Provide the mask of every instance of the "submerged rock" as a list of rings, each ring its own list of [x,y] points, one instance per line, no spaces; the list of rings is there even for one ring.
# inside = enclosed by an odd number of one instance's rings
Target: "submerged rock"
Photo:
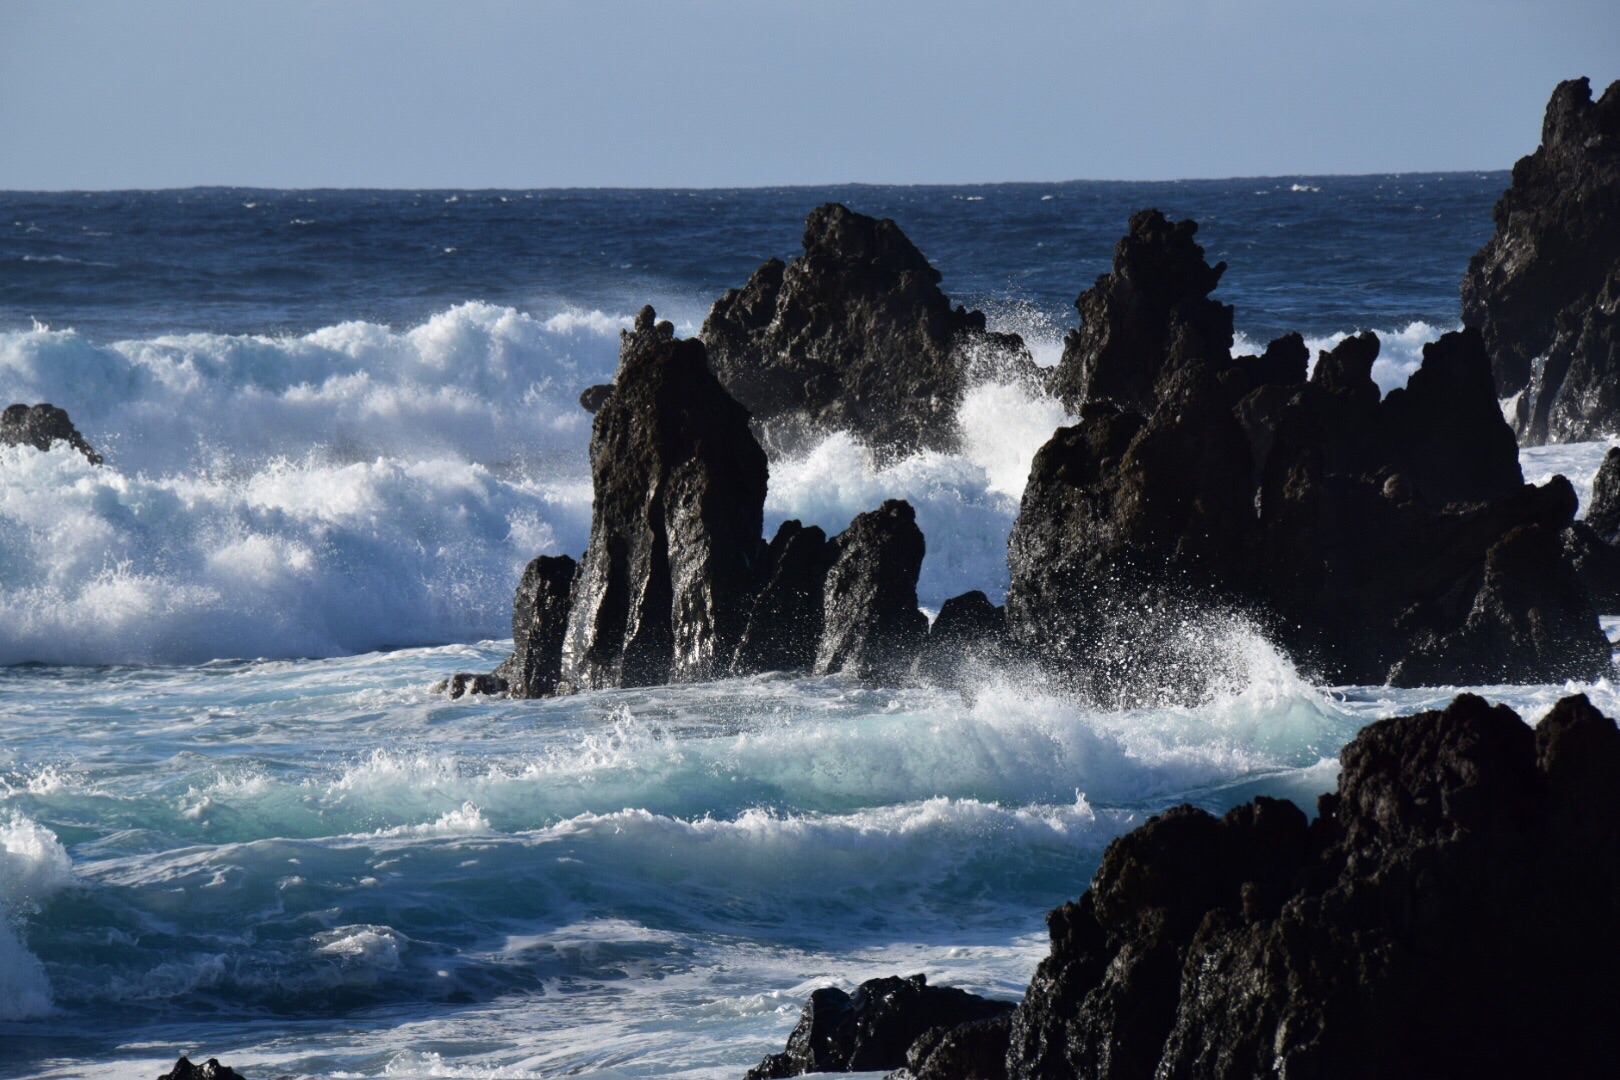
[[[1337,795],[1323,796],[1314,823],[1290,803],[1261,797],[1218,818],[1187,805],[1165,813],[1110,845],[1086,894],[1049,914],[1051,944],[1011,1022],[1005,1074],[1013,1079],[1272,1076],[1597,1076],[1620,1070],[1620,1049],[1606,1032],[1616,1001],[1611,973],[1620,962],[1620,786],[1620,731],[1582,696],[1563,699],[1534,731],[1508,709],[1464,694],[1444,710],[1371,723],[1344,749]]]
[[[746,1074],[747,1080],[771,1080],[816,1072],[844,1072],[898,1069],[907,1064],[907,1052],[924,1034],[1005,1016],[1012,1011],[1014,1003],[983,998],[956,988],[929,986],[921,973],[907,978],[892,977],[873,979],[861,984],[852,995],[832,986],[814,991],[782,1053],[771,1055]]]
[[[1477,330],[1448,334],[1425,347],[1422,367],[1382,400],[1370,374],[1380,346],[1374,334],[1360,334],[1323,353],[1307,381],[1298,338],[1274,341],[1262,357],[1223,357],[1230,312],[1205,297],[1219,269],[1194,272],[1202,257],[1187,227],[1173,232],[1158,214],[1138,214],[1115,267],[1086,297],[1100,322],[1125,329],[1076,332],[1068,386],[1079,399],[1079,423],[1057,431],[1035,458],[1009,545],[1008,631],[1069,689],[1114,705],[1200,696],[1206,683],[1224,676],[1193,632],[1205,616],[1268,630],[1309,673],[1333,683],[1500,681],[1552,682],[1597,676],[1609,670],[1609,650],[1587,594],[1562,546],[1576,508],[1572,491],[1561,477],[1539,489],[1523,484],[1515,440],[1495,401],[1487,355]],[[1178,268],[1151,304],[1137,297],[1143,251]],[[1109,350],[1113,332],[1142,343],[1137,374],[1125,372],[1131,357]]]
[[[30,406],[21,403],[8,406],[0,416],[0,445],[10,446],[27,445],[46,451],[57,441],[67,442],[85,456],[90,463],[97,465],[103,464],[103,457],[93,449],[73,424],[66,411],[46,402]]]
[[[955,415],[974,365],[1010,370],[1034,381],[1042,377],[1017,335],[987,333],[983,314],[953,306],[938,286],[941,277],[892,220],[877,220],[832,202],[810,212],[803,237],[804,254],[787,264],[773,258],[761,266],[743,288],[728,291],[713,305],[701,332],[717,377],[748,408],[771,445],[790,448],[808,436],[831,430],[849,430],[884,452],[904,452],[920,447],[949,450],[958,440]]]
[[[915,523],[915,510],[904,500],[888,500],[875,510],[859,514],[848,528],[831,541],[834,557],[826,576],[823,594],[823,629],[816,655],[815,674],[845,673],[864,680],[893,683],[905,674],[928,631],[928,620],[918,608],[916,587],[925,551],[924,536]]]
[[[1492,359],[1497,392],[1505,398],[1517,395],[1515,427],[1522,441],[1534,444],[1596,438],[1620,428],[1620,82],[1615,83],[1594,103],[1587,78],[1561,82],[1548,102],[1539,149],[1515,164],[1511,186],[1495,206],[1496,234],[1471,260],[1461,288],[1464,323],[1481,330]]]
[[[435,683],[429,688],[432,694],[444,694],[453,700],[469,695],[493,696],[506,694],[509,688],[508,683],[498,669],[496,673],[457,673]]]
[[[651,326],[655,340],[643,347],[628,333],[614,387],[595,416],[590,451],[594,492],[591,537],[574,585],[568,625],[561,651],[559,689],[570,690],[694,681],[724,673],[742,635],[764,556],[761,532],[767,473],[765,456],[750,431],[748,413],[723,388],[709,369],[701,341],[670,339]]]

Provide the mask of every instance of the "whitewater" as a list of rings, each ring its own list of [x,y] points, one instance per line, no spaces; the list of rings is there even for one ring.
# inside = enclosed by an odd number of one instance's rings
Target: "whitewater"
[[[774,676],[538,701],[445,700],[427,688],[454,670],[489,670],[505,655],[513,587],[529,558],[584,550],[592,506],[581,390],[612,377],[620,333],[643,301],[693,336],[711,300],[769,255],[791,256],[804,211],[830,196],[896,219],[946,274],[944,287],[1055,363],[1074,295],[1102,270],[1130,209],[1155,203],[1202,220],[1201,241],[1233,265],[1217,296],[1236,305],[1240,352],[1296,326],[1315,350],[1369,327],[1385,342],[1374,376],[1385,390],[1403,384],[1428,341],[1456,325],[1456,275],[1483,237],[1506,175],[710,193],[138,193],[0,196],[0,398],[62,405],[107,461],[97,468],[71,449],[0,448],[0,1076],[157,1076],[181,1053],[218,1056],[250,1077],[734,1077],[781,1045],[812,988],[916,971],[983,994],[1017,997],[1045,950],[1044,912],[1079,895],[1109,840],[1185,800],[1217,810],[1269,793],[1310,805],[1336,782],[1338,748],[1369,720],[1445,703],[1455,690],[1314,686],[1249,626],[1190,616],[1192,662],[1222,674],[1203,703],[1119,711],[1093,710],[986,671],[971,694]],[[887,497],[910,500],[928,542],[918,596],[927,611],[966,589],[1006,590],[1005,546],[1033,453],[1066,418],[1060,405],[989,371],[959,408],[960,450],[880,461],[842,432],[771,466],[765,531],[792,517],[834,532]],[[1566,474],[1584,499],[1608,442],[1523,451],[1526,480]],[[1477,688],[1533,720],[1577,688],[1612,716],[1620,702],[1608,683]]]

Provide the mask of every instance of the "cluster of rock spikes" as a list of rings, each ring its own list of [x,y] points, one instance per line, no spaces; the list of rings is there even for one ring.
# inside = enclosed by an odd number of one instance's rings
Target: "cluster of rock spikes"
[[[780,670],[848,675],[873,682],[961,682],[962,665],[1018,665],[1057,690],[1109,705],[1204,692],[1185,634],[1189,611],[1239,619],[1269,636],[1307,676],[1334,684],[1457,685],[1564,682],[1608,673],[1612,657],[1597,612],[1620,601],[1620,527],[1598,511],[1580,523],[1574,488],[1562,477],[1526,485],[1498,390],[1515,375],[1535,268],[1564,284],[1548,303],[1584,304],[1590,326],[1573,336],[1599,358],[1558,368],[1566,374],[1620,364],[1601,326],[1606,295],[1592,274],[1620,275],[1620,233],[1574,269],[1554,256],[1586,212],[1592,235],[1610,236],[1620,207],[1620,88],[1593,104],[1585,80],[1560,85],[1549,108],[1542,148],[1521,163],[1498,211],[1499,234],[1475,259],[1463,288],[1469,326],[1431,342],[1406,386],[1382,395],[1371,374],[1381,343],[1363,332],[1312,358],[1298,333],[1273,340],[1260,355],[1233,355],[1233,309],[1212,297],[1227,267],[1206,262],[1195,224],[1146,209],[1131,218],[1108,271],[1080,295],[1059,364],[1040,370],[1017,335],[998,334],[939,290],[940,275],[894,224],[831,203],[809,213],[799,258],[770,261],[715,303],[697,338],[683,341],[647,307],[624,334],[615,382],[587,390],[580,401],[595,414],[590,453],[595,498],[589,546],[581,559],[545,556],[527,567],[513,609],[514,656],[490,675],[455,675],[445,688],[526,697]],[[1074,418],[1036,453],[1009,543],[1005,609],[978,592],[949,600],[932,628],[917,610],[916,583],[925,545],[910,505],[890,500],[830,538],[816,523],[787,522],[769,542],[760,535],[769,457],[834,428],[853,432],[880,455],[954,446],[956,407],[985,360],[1060,400]],[[1620,492],[1620,459],[1600,477],[1594,512]],[[1522,399],[1545,403],[1571,392],[1541,389]],[[1620,386],[1617,369],[1596,381]]]

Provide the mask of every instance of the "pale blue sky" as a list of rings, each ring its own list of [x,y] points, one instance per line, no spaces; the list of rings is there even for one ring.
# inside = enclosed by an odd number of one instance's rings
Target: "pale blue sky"
[[[1588,74],[1599,91],[1620,75],[1620,0],[1042,0],[968,3],[957,0],[351,0],[0,0],[0,188],[115,188],[229,184],[283,187],[714,186],[840,182],[975,182],[1088,178],[1127,179],[1504,168],[1536,145],[1544,102],[1558,79]]]

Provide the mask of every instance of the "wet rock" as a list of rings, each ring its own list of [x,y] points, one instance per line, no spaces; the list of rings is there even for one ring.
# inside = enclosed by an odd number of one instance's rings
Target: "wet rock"
[[[515,595],[512,620],[514,654],[493,673],[505,683],[513,698],[538,698],[553,695],[561,676],[562,651],[570,609],[572,584],[577,568],[576,560],[563,556],[539,556],[527,565]]]
[[[1321,355],[1307,382],[1297,341],[1278,339],[1264,357],[1208,360],[1142,346],[1153,380],[1087,382],[1077,424],[1059,430],[1036,455],[1009,545],[1008,631],[1015,645],[1032,653],[1059,686],[1105,705],[1196,699],[1229,674],[1202,639],[1242,625],[1267,632],[1310,674],[1334,683],[1458,682],[1465,672],[1512,674],[1533,682],[1595,677],[1609,670],[1607,643],[1563,543],[1575,509],[1573,491],[1561,477],[1538,489],[1524,485],[1513,435],[1497,407],[1481,335],[1468,329],[1431,343],[1406,386],[1381,399],[1371,372],[1380,347],[1375,334],[1356,335]],[[1177,328],[1189,319],[1164,303],[1131,307],[1133,339],[1144,341],[1209,340]],[[1175,243],[1163,238],[1163,219],[1138,214],[1132,225],[1186,262],[1202,259],[1188,229]],[[1230,325],[1198,291],[1218,274],[1187,269],[1179,277],[1199,283],[1183,299],[1208,327]],[[1119,293],[1124,288],[1107,281],[1087,296]],[[1142,322],[1148,310],[1161,313],[1157,331]],[[1117,403],[1152,394],[1140,410]],[[1104,395],[1103,384],[1132,389]]]
[[[938,286],[941,277],[892,220],[877,220],[832,202],[816,209],[807,217],[802,255],[787,264],[773,258],[761,266],[743,288],[730,290],[715,303],[701,331],[717,376],[730,392],[749,409],[770,446],[789,449],[816,433],[846,429],[885,453],[902,453],[919,447],[950,449],[958,439],[954,414],[975,366],[1008,371],[1038,382],[1042,377],[1018,336],[987,333],[983,314],[953,306]]]
[[[94,450],[72,423],[66,411],[48,403],[43,403],[30,406],[21,403],[8,406],[0,416],[0,445],[12,446],[29,445],[41,450],[48,450],[55,442],[65,441],[78,450],[93,464],[103,464],[103,457]]]
[[[747,624],[732,661],[731,673],[741,675],[767,671],[803,671],[813,668],[823,629],[825,582],[835,554],[822,529],[792,520],[782,523],[766,554],[765,584],[754,599]]]
[[[1461,289],[1464,323],[1480,329],[1493,362],[1496,390],[1503,398],[1518,395],[1516,428],[1521,439],[1530,443],[1559,442],[1598,437],[1620,427],[1620,82],[1615,83],[1594,103],[1587,78],[1561,82],[1548,102],[1539,149],[1515,164],[1511,186],[1495,207],[1496,234],[1470,261]]]
[[[1117,243],[1112,268],[1075,301],[1082,325],[1066,336],[1063,354],[1054,377],[1053,390],[1073,414],[1089,402],[1109,402],[1121,410],[1146,414],[1155,406],[1157,381],[1193,360],[1224,368],[1233,342],[1233,309],[1209,298],[1227,265],[1208,266],[1194,237],[1198,226],[1191,219],[1172,223],[1156,210],[1143,210],[1130,218],[1128,234]]]
[[[861,984],[852,996],[832,986],[814,991],[789,1039],[785,1052],[768,1057],[747,1074],[747,1080],[770,1080],[816,1072],[844,1072],[898,1069],[907,1064],[906,1052],[919,1037],[937,1028],[949,1028],[1006,1015],[1013,1009],[1013,1003],[982,998],[956,988],[928,986],[924,974],[904,978],[892,977],[873,979]]]
[[[1009,1042],[1011,1010],[1006,1014],[955,1026],[934,1028],[918,1038],[907,1051],[905,1069],[891,1075],[890,1080],[1007,1080],[1005,1060]]]
[[[170,1071],[160,1076],[157,1080],[243,1080],[242,1076],[230,1067],[222,1065],[215,1058],[210,1058],[201,1066],[195,1065],[187,1057],[181,1056]]]
[[[436,694],[444,694],[453,700],[470,694],[475,695],[493,696],[507,693],[509,688],[506,679],[498,672],[486,674],[476,673],[457,673],[432,685],[430,692]]]
[[[1593,480],[1591,499],[1583,517],[1586,524],[1604,541],[1613,542],[1620,538],[1620,447],[1610,447]]]
[[[823,630],[817,650],[814,670],[817,675],[844,673],[863,680],[893,683],[905,674],[928,631],[928,620],[918,608],[916,586],[926,546],[909,502],[889,499],[877,509],[858,515],[848,528],[832,540],[833,558],[823,589]]]
[[[611,393],[613,388],[612,384],[596,384],[586,388],[581,394],[579,400],[581,407],[590,413],[595,414],[601,407]]]
[[[1005,609],[993,604],[982,591],[974,590],[945,601],[929,630],[916,662],[916,674],[926,681],[942,685],[957,685],[975,663],[992,663],[1003,656],[1005,649]]]
[[[1289,803],[1261,798],[1218,819],[1191,806],[1169,811],[1110,845],[1087,893],[1049,915],[1051,945],[1012,1021],[1005,1065],[1011,1078],[1309,1076],[1325,1080],[1364,1076],[1607,1075],[1620,1068],[1620,1053],[1603,1022],[1616,1003],[1611,974],[1620,958],[1620,929],[1609,916],[1620,900],[1620,731],[1582,696],[1563,699],[1533,732],[1508,708],[1463,694],[1443,711],[1375,722],[1344,749],[1337,794],[1324,796],[1314,823]]]
[[[664,338],[647,308],[624,341],[614,387],[595,417],[590,451],[594,492],[591,537],[575,583],[560,665],[560,691],[702,680],[724,672],[742,635],[763,562],[762,515],[767,473],[765,456],[750,431],[747,411],[724,390],[709,369],[701,341],[664,339],[641,346],[640,332]]]

